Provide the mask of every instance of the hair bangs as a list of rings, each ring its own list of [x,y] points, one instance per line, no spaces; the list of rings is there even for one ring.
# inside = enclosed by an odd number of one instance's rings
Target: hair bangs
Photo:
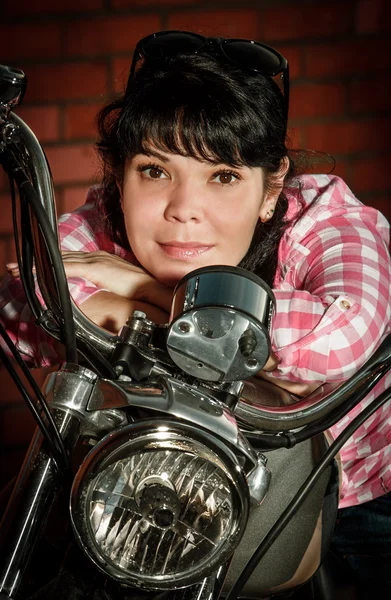
[[[233,102],[231,94],[206,94],[204,85],[196,81],[186,81],[172,89],[168,87],[166,81],[163,89],[159,84],[156,79],[146,87],[124,107],[117,136],[121,144],[124,158],[128,159],[140,153],[147,154],[153,149],[220,164],[226,164],[234,167],[245,166],[259,166],[260,132],[255,133],[252,128],[248,104],[242,107],[238,102]]]

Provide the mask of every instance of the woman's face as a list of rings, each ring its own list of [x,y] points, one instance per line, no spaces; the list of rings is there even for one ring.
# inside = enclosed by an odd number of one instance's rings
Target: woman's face
[[[216,264],[236,266],[247,252],[258,218],[265,218],[267,212],[275,203],[275,198],[265,193],[264,184],[264,174],[261,168],[233,168],[222,164],[218,165],[175,154],[153,150],[148,154],[139,154],[126,163],[122,193],[122,203],[127,234],[132,250],[140,265],[161,282],[173,286],[185,275],[196,268]]]

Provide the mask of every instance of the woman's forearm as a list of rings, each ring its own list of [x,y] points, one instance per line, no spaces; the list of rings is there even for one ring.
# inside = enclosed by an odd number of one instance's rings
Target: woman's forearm
[[[168,322],[168,314],[161,309],[153,305],[123,297],[111,292],[101,291],[95,294],[86,300],[81,304],[80,309],[89,319],[99,326],[113,333],[117,333],[127,320],[132,314],[134,310],[139,310],[145,312],[148,318],[158,324],[163,324]]]

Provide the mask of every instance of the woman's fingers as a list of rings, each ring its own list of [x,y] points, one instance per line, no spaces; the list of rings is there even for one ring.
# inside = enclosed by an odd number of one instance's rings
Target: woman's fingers
[[[279,361],[279,360],[275,353],[272,351],[267,362],[266,363],[263,368],[263,370],[269,372],[269,371],[273,371],[278,367]]]
[[[62,255],[65,270],[68,277],[83,277],[100,288],[126,298],[141,301],[163,309],[168,312],[170,309],[172,297],[172,289],[165,286],[159,282],[143,269],[130,263],[122,258],[103,251],[85,252],[74,252],[64,251]]]
[[[7,272],[13,277],[19,277],[20,275],[19,267],[17,263],[7,263],[6,266]]]

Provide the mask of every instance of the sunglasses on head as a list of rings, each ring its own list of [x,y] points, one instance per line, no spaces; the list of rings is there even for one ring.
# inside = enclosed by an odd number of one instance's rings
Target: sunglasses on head
[[[196,33],[172,30],[173,31],[163,31],[151,34],[145,37],[138,42],[135,49],[126,91],[127,95],[135,71],[137,62],[142,58],[161,59],[175,58],[178,54],[195,54],[208,45],[217,49],[228,61],[249,71],[270,77],[281,76],[284,105],[284,115],[287,122],[289,102],[289,70],[287,60],[276,50],[260,42],[243,39],[208,38]]]

